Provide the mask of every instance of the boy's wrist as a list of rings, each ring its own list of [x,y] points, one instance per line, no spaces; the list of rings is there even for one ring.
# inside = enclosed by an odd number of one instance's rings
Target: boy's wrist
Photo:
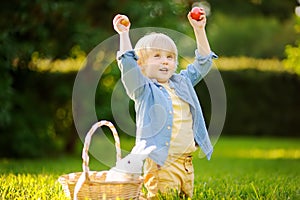
[[[194,27],[193,29],[195,33],[203,33],[204,32],[205,34],[205,26],[201,27]]]
[[[118,34],[121,36],[128,36],[129,35],[129,31],[123,31]]]

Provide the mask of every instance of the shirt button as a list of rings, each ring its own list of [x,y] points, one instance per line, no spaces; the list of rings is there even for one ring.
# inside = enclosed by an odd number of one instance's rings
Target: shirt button
[[[169,146],[169,143],[168,142],[164,143],[167,145],[165,146]]]
[[[169,114],[172,114],[172,111],[169,111]]]
[[[162,90],[162,87],[159,87],[160,90]]]
[[[166,128],[169,130],[172,128],[169,126]]]

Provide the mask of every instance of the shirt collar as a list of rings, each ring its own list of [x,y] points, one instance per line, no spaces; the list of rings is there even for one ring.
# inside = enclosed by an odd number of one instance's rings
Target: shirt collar
[[[174,74],[174,76],[173,74],[169,80],[169,84],[170,88],[174,89],[175,88],[174,81],[180,80],[179,79],[179,77]],[[161,84],[155,79],[150,79],[156,86],[160,86]]]

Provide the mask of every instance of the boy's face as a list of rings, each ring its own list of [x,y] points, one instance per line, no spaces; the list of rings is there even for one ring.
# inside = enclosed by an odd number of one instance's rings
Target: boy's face
[[[156,79],[158,82],[162,83],[166,83],[169,79],[174,73],[176,69],[176,61],[175,54],[171,52],[162,50],[151,50],[150,52],[149,50],[147,57],[144,62],[142,66],[142,70],[145,76],[152,79]]]

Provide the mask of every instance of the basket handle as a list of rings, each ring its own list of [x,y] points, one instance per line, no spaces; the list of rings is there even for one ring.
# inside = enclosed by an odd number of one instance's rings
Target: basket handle
[[[87,134],[85,138],[84,149],[83,147],[82,156],[83,162],[82,164],[83,172],[85,172],[87,176],[85,177],[88,177],[89,167],[89,157],[88,153],[91,140],[91,138],[94,133],[97,129],[98,128],[104,125],[109,127],[113,134],[114,139],[115,141],[116,155],[116,159],[117,161],[121,160],[121,155],[120,142],[118,134],[115,127],[114,126],[111,122],[105,120],[101,120],[93,125]]]
[[[104,125],[109,127],[113,134],[114,139],[115,141],[116,155],[116,159],[117,161],[121,160],[121,155],[120,142],[118,134],[115,127],[114,126],[111,122],[105,120],[101,120],[93,125],[87,134],[85,138],[84,149],[83,147],[82,156],[83,161],[82,166],[83,172],[77,182],[75,187],[74,194],[74,200],[77,200],[77,195],[83,183],[87,180],[89,181],[89,170],[90,172],[89,165],[89,157],[88,153],[91,140],[91,138],[94,133],[97,129],[98,128]]]

